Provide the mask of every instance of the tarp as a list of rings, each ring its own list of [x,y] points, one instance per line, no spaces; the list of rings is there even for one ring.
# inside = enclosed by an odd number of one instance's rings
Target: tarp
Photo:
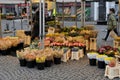
[[[25,3],[25,0],[0,0],[0,4],[16,4]]]

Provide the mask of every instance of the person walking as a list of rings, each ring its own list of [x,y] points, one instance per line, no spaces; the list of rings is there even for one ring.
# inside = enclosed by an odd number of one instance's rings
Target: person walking
[[[36,9],[35,14],[33,18],[33,27],[31,36],[31,40],[34,40],[35,38],[39,38],[39,9]]]
[[[112,30],[116,33],[117,36],[118,34],[117,30],[116,26],[117,28],[117,23],[115,15],[115,11],[114,8],[110,8],[109,10],[108,21],[107,19],[108,24],[107,33],[105,37],[105,38],[102,39],[106,41],[107,40],[109,35]]]

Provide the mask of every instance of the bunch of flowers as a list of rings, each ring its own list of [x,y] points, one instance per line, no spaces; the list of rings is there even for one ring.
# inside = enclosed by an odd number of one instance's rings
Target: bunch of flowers
[[[105,59],[104,57],[105,64],[108,64],[113,60],[115,59],[112,57],[106,57]]]
[[[104,59],[108,56],[104,55],[97,55],[96,58],[98,61],[104,61]]]
[[[98,53],[100,54],[104,54],[110,57],[113,57],[118,54],[118,49],[116,48],[114,48],[110,46],[102,46],[102,47],[98,49]]]
[[[91,52],[87,53],[88,58],[91,59],[96,59],[96,56],[99,54],[96,52]]]

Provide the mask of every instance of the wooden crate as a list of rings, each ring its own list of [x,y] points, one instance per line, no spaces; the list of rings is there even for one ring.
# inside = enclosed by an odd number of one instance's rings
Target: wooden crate
[[[97,50],[97,39],[95,38],[90,38],[90,50]]]
[[[115,40],[113,42],[114,48],[118,48],[120,46],[120,42]]]
[[[86,50],[89,50],[90,45],[89,44],[89,40],[85,40]]]

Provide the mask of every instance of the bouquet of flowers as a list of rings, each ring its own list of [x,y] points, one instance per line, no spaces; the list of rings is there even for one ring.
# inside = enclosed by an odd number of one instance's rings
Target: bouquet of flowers
[[[115,58],[111,57],[106,57],[105,59],[104,57],[105,64],[108,64]]]
[[[104,61],[104,59],[108,56],[104,55],[97,55],[96,58],[98,61]]]
[[[96,52],[91,52],[87,53],[88,58],[91,59],[96,59],[96,56],[99,54]]]
[[[110,57],[115,57],[113,56],[118,54],[118,49],[116,48],[114,48],[110,46],[102,46],[102,47],[98,49],[98,53],[100,54],[104,54]]]

